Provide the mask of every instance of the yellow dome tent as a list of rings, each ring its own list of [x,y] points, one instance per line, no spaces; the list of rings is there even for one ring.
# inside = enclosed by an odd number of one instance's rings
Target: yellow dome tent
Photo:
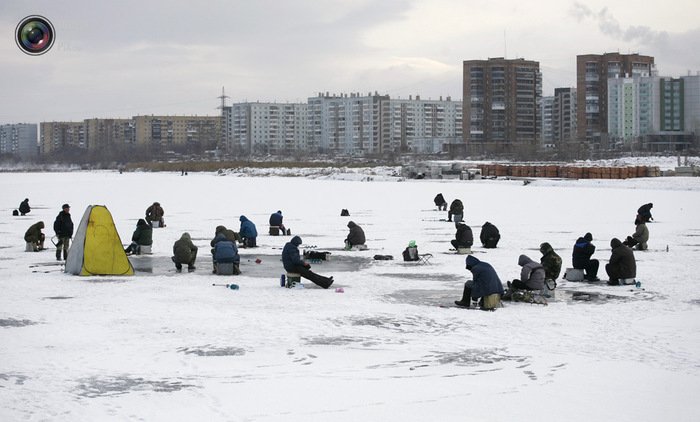
[[[64,272],[77,275],[134,275],[134,270],[125,253],[111,214],[104,205],[89,205],[85,211],[78,227],[68,254]]]

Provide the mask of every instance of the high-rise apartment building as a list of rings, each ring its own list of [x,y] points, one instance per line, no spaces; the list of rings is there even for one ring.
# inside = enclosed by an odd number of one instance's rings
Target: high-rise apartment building
[[[472,150],[486,150],[509,151],[514,147],[537,144],[540,140],[541,123],[540,112],[540,105],[542,93],[539,62],[520,59],[491,58],[487,60],[471,60],[463,62],[463,134],[465,142]]]
[[[614,145],[627,142],[640,136],[649,134],[654,131],[654,121],[656,117],[654,111],[658,106],[658,78],[643,74],[627,77],[615,77],[607,80],[607,122],[608,126],[607,131],[610,142]]]
[[[40,122],[40,152],[44,155],[50,155],[64,151],[78,149],[87,150],[87,130],[85,122]]]
[[[0,125],[0,154],[5,154],[12,155],[24,159],[30,159],[34,158],[38,155],[37,132],[37,124],[31,124],[21,123],[19,124],[6,124]]]
[[[192,147],[204,149],[213,149],[217,147],[221,138],[221,116],[134,116],[135,145],[153,147],[163,149],[169,149],[175,147]]]
[[[587,140],[595,146],[607,138],[608,119],[607,92],[609,78],[622,77],[646,74],[651,75],[655,61],[653,57],[633,54],[606,53],[601,55],[597,54],[577,55],[577,136],[579,140]]]
[[[87,149],[91,151],[104,151],[108,149],[119,149],[135,142],[135,135],[134,120],[130,119],[106,119],[95,118],[84,120],[87,133]]]
[[[554,146],[555,142],[553,130],[554,121],[555,117],[553,113],[554,100],[555,96],[543,96],[541,102],[541,140],[543,147],[548,148]]]
[[[356,155],[378,154],[393,151],[391,146],[390,127],[389,95],[380,95],[376,93],[361,97],[359,93],[332,95],[319,93],[317,97],[308,98],[308,120],[307,147],[310,152],[315,152],[335,154]]]
[[[389,99],[390,133],[389,149],[396,152],[431,153],[438,153],[444,150],[443,145],[462,142],[462,101],[452,101],[449,96],[444,101],[441,96],[438,100],[422,99],[418,96],[414,99],[410,95],[408,99]]]
[[[576,88],[556,88],[552,106],[552,114],[553,118],[552,127],[552,135],[555,145],[561,145],[572,141],[576,138],[577,119]]]
[[[684,128],[686,132],[693,134],[696,138],[700,137],[700,71],[695,75],[690,75],[682,77],[684,89],[683,99],[685,116],[684,117]]]
[[[223,121],[229,124],[229,151],[250,154],[273,154],[278,155],[289,154],[297,150],[304,151],[307,132],[307,104],[297,103],[271,103],[247,102],[245,103],[237,103],[225,109],[226,116]]]

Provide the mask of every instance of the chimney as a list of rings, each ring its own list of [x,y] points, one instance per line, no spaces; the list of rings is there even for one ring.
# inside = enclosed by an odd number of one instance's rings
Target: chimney
[[[419,101],[420,100],[420,96],[418,95],[416,95],[416,100]]]
[[[407,99],[412,100],[412,95],[409,95],[409,98]]]

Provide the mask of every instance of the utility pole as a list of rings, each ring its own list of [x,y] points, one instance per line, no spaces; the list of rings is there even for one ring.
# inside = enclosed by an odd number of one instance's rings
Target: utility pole
[[[220,144],[217,149],[222,150],[227,154],[229,153],[228,125],[228,121],[226,113],[226,99],[231,97],[225,95],[225,89],[222,85],[222,91],[221,96],[217,97],[221,100],[221,105],[218,107],[221,111],[221,119],[220,123],[221,129],[221,135]]]

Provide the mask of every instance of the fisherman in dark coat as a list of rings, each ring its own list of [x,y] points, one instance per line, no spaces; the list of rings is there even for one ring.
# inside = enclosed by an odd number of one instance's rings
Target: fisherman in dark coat
[[[145,219],[150,225],[154,221],[158,221],[160,227],[165,227],[164,219],[163,218],[164,214],[164,210],[161,206],[159,202],[155,202],[146,209],[145,215]]]
[[[366,241],[365,233],[362,228],[353,221],[349,221],[347,225],[349,232],[347,237],[345,240],[345,244],[347,249],[351,249],[354,245],[364,245]]]
[[[287,272],[293,273],[297,273],[302,277],[325,289],[329,288],[334,282],[333,277],[325,277],[310,271],[311,265],[306,262],[302,259],[299,251],[299,247],[302,243],[302,239],[298,236],[294,236],[284,247],[282,253],[282,260],[284,268]]]
[[[447,209],[447,203],[445,199],[442,194],[443,193],[438,193],[434,199],[434,202],[438,209],[443,211]]]
[[[470,248],[473,244],[473,234],[471,228],[463,222],[456,223],[457,229],[455,235],[455,239],[451,240],[451,244],[455,249],[466,248]]]
[[[191,272],[195,270],[195,261],[197,256],[198,248],[192,241],[189,233],[186,232],[182,234],[181,238],[174,243],[173,248],[173,255],[172,260],[175,264],[178,272],[182,271],[182,264],[188,264],[188,271]]]
[[[287,234],[287,230],[283,223],[283,217],[282,212],[283,211],[279,210],[278,211],[270,215],[269,221],[269,225],[273,227],[279,227],[279,229],[283,235]]]
[[[597,274],[599,267],[599,261],[591,258],[595,251],[595,246],[591,243],[592,239],[592,233],[587,233],[582,237],[578,238],[573,248],[572,259],[572,264],[575,269],[583,269],[585,272],[585,279],[588,281],[598,281]]]
[[[153,228],[143,219],[139,219],[135,230],[132,235],[132,241],[130,245],[125,249],[125,253],[130,254],[132,253],[138,255],[141,251],[141,246],[149,246],[153,244],[152,235]]]
[[[497,227],[491,223],[487,221],[482,226],[480,234],[480,240],[484,248],[496,248],[498,243],[500,239],[500,235],[499,231]]]
[[[645,223],[650,221],[654,219],[653,218],[650,210],[653,208],[653,203],[649,203],[642,205],[638,210],[638,216],[642,217],[641,218],[641,221]]]
[[[454,215],[454,223],[462,222],[463,218],[464,207],[462,201],[458,199],[456,199],[450,204],[450,208],[448,212],[448,217],[447,221],[451,222]]]
[[[31,208],[29,204],[29,199],[27,198],[25,198],[21,203],[19,206],[19,211],[22,216],[23,216],[31,211]]]
[[[24,236],[24,240],[32,245],[33,249],[35,252],[43,250],[44,248],[45,235],[41,231],[45,226],[43,221],[40,221],[29,227]]]
[[[58,238],[56,256],[56,260],[61,260],[61,250],[63,253],[63,260],[67,259],[68,251],[70,244],[70,239],[72,238],[74,227],[71,217],[69,204],[62,204],[62,211],[57,216],[53,226],[56,237]]]
[[[554,251],[552,246],[549,243],[545,242],[540,245],[540,251],[543,255],[540,260],[540,262],[543,267],[545,271],[545,279],[556,281],[559,276],[561,271],[562,261],[561,257]]]
[[[610,243],[612,250],[609,263],[605,265],[606,272],[609,276],[609,280],[608,284],[613,285],[619,285],[619,279],[632,279],[636,277],[636,262],[633,251],[632,249],[622,244],[620,240],[616,238],[613,238]]]
[[[462,307],[470,307],[472,299],[477,300],[482,297],[488,296],[492,294],[498,294],[502,295],[504,292],[501,281],[494,269],[490,264],[481,261],[471,255],[466,257],[466,269],[472,273],[473,279],[466,282],[464,288],[462,299],[454,303]]]

